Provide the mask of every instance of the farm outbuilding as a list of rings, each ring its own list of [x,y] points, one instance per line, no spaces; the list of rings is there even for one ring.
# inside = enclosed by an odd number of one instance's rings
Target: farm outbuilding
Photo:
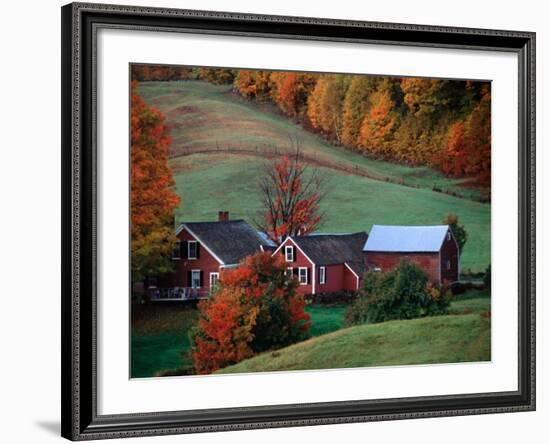
[[[407,259],[416,264],[428,274],[431,281],[439,285],[458,281],[460,272],[458,245],[451,230],[448,225],[426,226],[397,226],[373,225],[371,231],[363,249],[366,268],[383,271],[389,271],[395,268],[401,260]]]

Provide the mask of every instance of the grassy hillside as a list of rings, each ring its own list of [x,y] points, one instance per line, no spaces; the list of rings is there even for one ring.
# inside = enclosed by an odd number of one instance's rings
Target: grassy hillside
[[[165,113],[173,134],[172,161],[178,191],[183,199],[177,215],[178,220],[195,221],[216,219],[218,210],[228,210],[233,218],[243,218],[251,222],[257,217],[260,209],[256,188],[258,171],[277,148],[279,153],[289,145],[289,135],[301,140],[302,150],[308,160],[322,170],[328,180],[331,191],[324,202],[326,218],[321,230],[328,232],[341,232],[369,230],[372,224],[438,224],[449,211],[457,213],[470,235],[462,259],[462,270],[483,271],[490,261],[490,205],[431,191],[434,186],[467,195],[476,193],[461,186],[461,181],[448,179],[435,171],[425,167],[414,168],[370,159],[343,149],[332,146],[288,119],[277,114],[268,106],[263,108],[240,99],[229,93],[230,87],[194,82],[145,82],[140,84],[139,91],[146,101],[157,107]],[[402,182],[410,186],[399,185],[393,182]]]
[[[160,305],[132,305],[131,345],[131,377],[135,378],[152,377],[158,372],[187,367],[192,364],[190,357],[187,353],[191,347],[188,332],[197,316],[197,310],[174,304]]]
[[[240,373],[266,371],[277,371],[398,365],[484,361],[490,360],[490,320],[484,316],[476,313],[467,315],[431,317],[405,321],[392,321],[379,324],[351,327],[311,339],[274,352],[268,352],[221,370],[217,373]]]

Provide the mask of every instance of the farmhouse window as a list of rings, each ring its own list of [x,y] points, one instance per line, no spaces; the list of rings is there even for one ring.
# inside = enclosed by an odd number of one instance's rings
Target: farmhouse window
[[[201,288],[202,286],[202,272],[199,270],[192,270],[191,273],[191,287],[194,288]]]
[[[446,269],[449,270],[451,269],[451,260],[446,260]]]
[[[285,246],[285,258],[286,262],[294,262],[294,247],[292,246]]]
[[[325,284],[326,282],[326,268],[325,266],[321,266],[319,269],[319,284]]]
[[[181,259],[181,241],[177,241],[176,245],[172,253],[172,258],[173,260],[177,260]]]
[[[447,232],[447,236],[446,234],[447,238],[448,242],[451,238],[451,236],[450,232]]]
[[[301,285],[307,285],[308,283],[308,268],[306,267],[299,267],[298,272],[298,276],[300,284]]]
[[[198,242],[196,241],[188,241],[187,246],[188,244],[188,259],[198,259],[199,257],[199,249]]]

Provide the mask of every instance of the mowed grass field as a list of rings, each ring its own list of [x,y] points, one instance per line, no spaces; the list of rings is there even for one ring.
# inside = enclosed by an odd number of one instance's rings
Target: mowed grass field
[[[272,107],[249,103],[232,94],[229,86],[219,86],[197,81],[176,82],[141,82],[139,92],[147,102],[163,111],[172,130],[173,143],[171,164],[174,171],[177,188],[182,200],[177,216],[178,221],[201,221],[216,220],[218,210],[229,210],[231,219],[242,218],[252,223],[261,215],[260,201],[257,189],[258,175],[274,151],[281,152],[289,148],[289,137],[300,140],[301,150],[326,177],[329,192],[322,206],[326,216],[320,231],[329,232],[370,231],[372,224],[417,225],[439,224],[449,211],[457,214],[469,233],[469,239],[462,256],[461,264],[462,270],[483,271],[490,262],[490,205],[467,199],[432,191],[433,187],[455,191],[467,196],[476,192],[463,187],[460,180],[448,179],[432,169],[424,167],[415,168],[371,159],[329,144],[316,135],[305,130],[297,124],[273,111]],[[341,168],[357,169],[362,174],[351,174]],[[244,150],[236,155],[233,150]]]
[[[310,339],[279,351],[266,353],[223,370],[223,372],[236,372],[298,369],[332,368],[352,366],[387,365],[490,360],[490,318],[486,314],[491,312],[491,295],[485,291],[472,291],[456,297],[451,304],[450,315],[409,321],[395,321],[379,324],[345,328],[344,319],[345,305],[328,306],[312,305],[305,308],[311,318]],[[172,371],[177,374],[191,365],[188,331],[197,315],[196,309],[174,305],[134,306],[131,343],[132,378],[153,377],[161,372]],[[304,359],[303,363],[297,359]]]

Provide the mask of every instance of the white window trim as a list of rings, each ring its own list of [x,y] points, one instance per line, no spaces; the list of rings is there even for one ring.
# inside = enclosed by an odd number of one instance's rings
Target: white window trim
[[[216,279],[216,282],[219,282],[219,272],[211,272],[209,275],[209,285],[211,292],[213,289],[213,282],[212,280],[215,275]]]
[[[200,276],[201,270],[197,269],[195,270],[191,270],[191,288],[199,289],[201,288],[200,283]],[[193,287],[194,278],[193,275],[194,273],[198,273],[198,278],[199,286],[195,287]]]
[[[294,257],[294,247],[291,245],[286,245],[285,248],[285,261],[288,262],[294,262],[295,258]],[[291,258],[289,261],[289,251],[290,253]]]
[[[191,260],[195,260],[197,259],[196,255],[197,257],[198,242],[195,240],[191,240],[187,242],[187,256],[188,256],[187,258]],[[195,244],[195,256],[193,257],[191,257],[190,250],[190,248],[191,244]]]
[[[320,266],[319,269],[319,284],[322,285],[326,283],[326,267],[324,266]]]
[[[172,251],[172,260],[181,260],[181,240],[178,240],[176,245],[178,246]],[[174,253],[177,249],[177,255],[178,256],[174,255]]]
[[[300,285],[308,285],[307,280],[308,282],[308,267],[299,267],[298,270],[298,278]],[[305,282],[302,282],[301,277],[302,277],[301,274],[302,270],[305,270]]]

